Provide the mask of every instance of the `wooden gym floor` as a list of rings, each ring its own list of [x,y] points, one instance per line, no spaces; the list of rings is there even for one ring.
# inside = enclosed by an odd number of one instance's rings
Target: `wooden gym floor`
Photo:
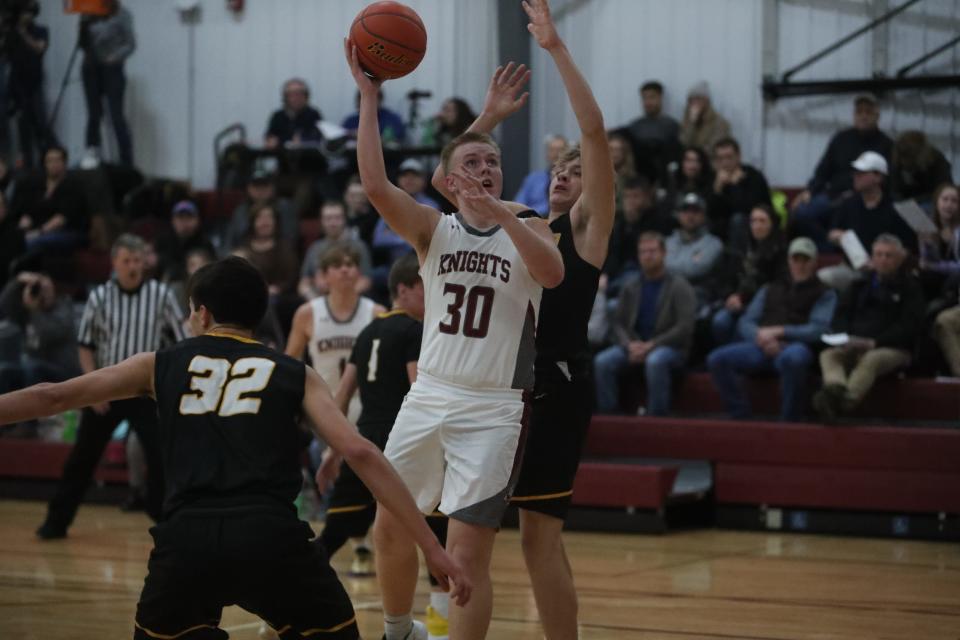
[[[960,546],[942,543],[706,530],[657,536],[570,533],[566,538],[581,600],[581,637],[587,640],[659,640],[849,638],[960,639]],[[32,535],[46,508],[38,502],[0,501],[0,639],[78,639],[131,638],[133,615],[151,544],[145,515],[121,513],[116,507],[83,505],[67,540],[41,543]],[[495,600],[490,637],[499,640],[534,640],[542,637],[515,530],[505,530],[499,535],[493,569]],[[382,628],[375,579],[345,579],[365,638],[380,638]],[[224,612],[223,627],[236,639],[257,639],[259,624],[251,615],[232,606]],[[349,550],[342,551],[333,562],[341,573],[349,565]],[[426,602],[427,582],[422,580],[417,602],[420,612]]]

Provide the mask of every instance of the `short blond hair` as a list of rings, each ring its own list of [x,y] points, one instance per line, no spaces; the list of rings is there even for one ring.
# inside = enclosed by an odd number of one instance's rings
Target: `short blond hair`
[[[501,149],[494,139],[489,134],[469,131],[458,136],[445,145],[441,153],[441,165],[445,175],[449,173],[451,159],[453,154],[458,147],[474,142],[490,145],[500,157],[501,153]]]

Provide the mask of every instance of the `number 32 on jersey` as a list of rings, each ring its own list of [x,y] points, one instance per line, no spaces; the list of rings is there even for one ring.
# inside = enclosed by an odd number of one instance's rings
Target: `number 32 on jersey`
[[[215,412],[222,418],[242,414],[257,414],[260,408],[261,399],[247,395],[265,390],[275,367],[275,362],[264,358],[251,357],[238,359],[232,366],[228,360],[203,356],[195,356],[191,361],[187,371],[193,374],[190,383],[191,392],[181,395],[180,410],[181,415],[200,415]]]

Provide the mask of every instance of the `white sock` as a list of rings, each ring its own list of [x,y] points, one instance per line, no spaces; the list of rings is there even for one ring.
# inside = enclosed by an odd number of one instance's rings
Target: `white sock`
[[[430,604],[433,609],[445,619],[449,619],[449,595],[445,592],[432,592],[430,594]]]
[[[384,614],[385,640],[402,640],[409,634],[413,627],[413,620],[411,612],[406,614],[393,616],[394,615]]]

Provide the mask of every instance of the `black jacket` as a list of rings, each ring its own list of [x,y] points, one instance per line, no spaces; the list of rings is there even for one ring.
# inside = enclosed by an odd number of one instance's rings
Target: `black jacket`
[[[808,189],[814,194],[825,192],[833,198],[852,189],[852,180],[853,170],[851,165],[863,152],[871,150],[879,153],[889,161],[891,156],[893,142],[888,136],[878,129],[862,132],[854,128],[848,128],[834,135],[817,166],[813,176],[808,184]]]
[[[925,304],[919,281],[914,277],[903,270],[888,280],[881,280],[874,272],[856,283],[841,297],[834,315],[832,326],[833,332],[844,332],[852,335],[874,339],[877,347],[887,347],[912,351],[922,327]]]

